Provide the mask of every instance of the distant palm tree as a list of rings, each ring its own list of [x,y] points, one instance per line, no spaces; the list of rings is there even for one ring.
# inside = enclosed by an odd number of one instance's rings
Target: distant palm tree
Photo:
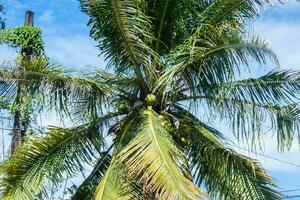
[[[9,110],[13,116],[13,128],[11,148],[11,154],[22,143],[30,125],[32,126],[36,119],[36,115],[46,108],[55,108],[60,110],[64,110],[64,105],[65,97],[72,95],[73,99],[78,94],[75,94],[82,78],[70,77],[65,72],[60,66],[51,64],[48,62],[48,58],[44,55],[43,42],[41,36],[41,30],[37,27],[27,27],[7,28],[0,31],[0,44],[4,43],[19,50],[20,54],[12,65],[8,65],[2,64],[0,71],[0,86],[1,108]],[[90,83],[85,82],[83,88],[88,91],[86,87],[90,87]],[[72,82],[72,91],[70,91],[70,87],[67,86],[68,82]],[[48,87],[50,93],[46,94],[45,87]],[[84,96],[85,92],[79,94]],[[51,82],[51,89],[49,86]]]
[[[2,4],[0,4],[0,30],[3,29],[4,29],[5,25],[4,20],[2,14],[3,14],[3,10],[4,8]]]
[[[233,150],[222,133],[208,124],[208,119],[217,124],[219,119],[224,119],[237,138],[254,146],[261,136],[264,122],[270,123],[273,132],[277,133],[279,150],[289,149],[293,139],[299,128],[299,109],[296,103],[299,97],[300,81],[300,73],[296,71],[273,71],[261,77],[242,79],[245,75],[244,71],[252,71],[255,64],[277,64],[277,58],[265,42],[257,36],[246,36],[246,22],[259,14],[259,8],[266,6],[269,1],[257,0],[173,0],[81,0],[81,9],[90,16],[91,35],[99,44],[99,48],[106,57],[114,73],[98,71],[91,77],[83,77],[76,93],[71,86],[77,82],[68,75],[71,81],[67,82],[72,94],[81,94],[74,98],[68,92],[65,96],[67,103],[72,105],[72,114],[86,122],[74,128],[64,128],[52,127],[45,137],[24,143],[2,167],[4,174],[0,182],[2,199],[33,199],[42,191],[47,195],[47,182],[58,183],[66,176],[73,177],[88,164],[93,165],[94,169],[78,188],[72,198],[76,200],[89,199],[105,200],[124,199],[217,199],[281,199],[281,195],[276,191],[275,182],[260,165],[258,161],[242,155]],[[107,135],[114,138],[109,148],[105,149],[105,140]],[[51,91],[51,81],[46,81],[45,92]],[[202,113],[201,119],[192,113],[193,109]],[[50,76],[40,76],[46,80]]]

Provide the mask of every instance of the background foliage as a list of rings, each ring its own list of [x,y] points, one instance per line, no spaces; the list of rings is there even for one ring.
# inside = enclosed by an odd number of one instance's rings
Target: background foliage
[[[41,35],[41,29],[37,27],[33,27],[26,26],[22,27],[10,28],[6,28],[2,30],[0,30],[0,44],[3,43],[7,44],[12,47],[16,48],[16,47],[24,49],[24,50],[29,49],[33,52],[34,55],[38,55],[42,53],[44,50],[44,44]]]

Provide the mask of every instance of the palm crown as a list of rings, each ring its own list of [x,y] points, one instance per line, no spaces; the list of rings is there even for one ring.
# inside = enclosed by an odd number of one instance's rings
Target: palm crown
[[[45,137],[24,143],[2,167],[5,174],[1,182],[1,194],[4,199],[32,199],[44,189],[46,181],[59,182],[64,175],[73,176],[87,163],[93,165],[94,169],[77,190],[72,199],[174,199],[203,199],[207,198],[226,199],[280,199],[281,195],[275,189],[275,182],[266,172],[256,160],[239,154],[229,147],[223,134],[194,115],[192,108],[206,109],[206,116],[213,116],[226,119],[234,134],[240,139],[255,141],[259,138],[263,121],[271,121],[272,130],[277,133],[279,150],[288,149],[299,126],[298,108],[296,103],[299,93],[299,71],[273,71],[258,78],[241,79],[244,69],[251,70],[254,63],[263,64],[271,63],[277,65],[276,56],[262,39],[257,36],[246,36],[245,25],[246,21],[257,16],[261,7],[265,6],[270,2],[261,0],[184,0],[80,0],[81,8],[90,17],[91,37],[98,41],[100,50],[104,53],[108,61],[108,65],[115,73],[98,70],[91,76],[79,77],[55,74],[50,82],[47,74],[40,73],[40,78],[44,80],[40,86],[65,98],[62,102],[59,97],[51,100],[67,104],[64,108],[72,116],[81,119],[84,123],[76,127],[68,128],[51,127]],[[105,135],[111,136],[113,140],[109,149],[105,148]],[[53,81],[57,76],[63,85]]]

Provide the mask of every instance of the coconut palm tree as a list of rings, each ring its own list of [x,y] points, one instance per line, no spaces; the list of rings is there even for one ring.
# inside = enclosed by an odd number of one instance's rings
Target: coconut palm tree
[[[42,38],[42,34],[40,28],[36,27],[24,26],[25,27],[7,28],[0,31],[0,44],[6,44],[17,49],[20,53],[15,62],[11,64],[2,64],[0,71],[0,84],[1,108],[9,110],[14,115],[11,149],[11,154],[21,144],[28,130],[29,126],[33,127],[34,125],[36,115],[40,112],[54,108],[58,111],[64,111],[66,95],[71,96],[76,99],[79,96],[75,93],[79,90],[86,90],[79,95],[86,95],[86,92],[91,92],[90,87],[93,86],[95,91],[97,90],[97,86],[87,82],[83,85],[80,84],[82,78],[70,77],[66,74],[72,71],[66,71],[60,66],[49,63],[49,59],[45,56]],[[72,82],[72,89],[68,86],[68,82]],[[47,94],[45,86],[49,89]],[[48,87],[51,81],[51,88]]]
[[[4,28],[5,26],[5,24],[3,20],[3,16],[2,16],[4,8],[2,4],[0,4],[0,30]]]
[[[3,108],[11,109],[13,114],[13,129],[11,147],[11,152],[13,152],[17,146],[21,144],[29,125],[30,119],[30,106],[29,106],[34,95],[32,92],[30,95],[30,90],[33,91],[36,86],[30,85],[26,83],[19,82],[15,83],[9,83],[5,80],[5,76],[11,75],[12,76],[16,76],[16,74],[23,74],[23,72],[28,70],[37,69],[36,66],[47,66],[45,65],[40,65],[42,60],[37,60],[36,59],[37,63],[31,61],[31,56],[40,56],[43,51],[43,43],[41,39],[41,31],[39,28],[27,27],[12,28],[14,29],[7,28],[0,31],[0,44],[4,43],[9,45],[20,49],[20,55],[17,60],[17,65],[11,70],[5,69],[1,71],[1,90],[2,103],[3,105],[7,105]],[[13,106],[9,106],[10,101],[10,97],[14,99]]]
[[[281,195],[276,190],[276,183],[266,172],[257,160],[240,154],[234,150],[225,135],[211,125],[223,119],[238,140],[247,142],[255,147],[260,140],[264,124],[271,124],[272,133],[277,135],[279,150],[283,151],[290,148],[292,141],[299,129],[299,109],[297,103],[299,97],[300,75],[299,71],[275,70],[259,77],[245,77],[245,71],[253,71],[253,65],[279,65],[276,57],[266,42],[258,36],[247,36],[246,22],[259,15],[259,10],[270,3],[266,0],[172,0],[80,0],[81,9],[90,17],[91,36],[98,42],[99,49],[106,57],[108,65],[113,73],[97,70],[92,77],[81,77],[81,86],[86,86],[87,90],[70,91],[80,95],[84,92],[90,94],[87,98],[75,98],[71,95],[65,94],[67,103],[75,106],[72,113],[82,119],[79,125],[70,128],[50,127],[45,137],[29,140],[19,147],[9,160],[2,165],[1,194],[3,199],[33,199],[41,192],[47,195],[47,182],[58,183],[66,176],[73,177],[84,167],[91,164],[94,168],[77,189],[71,199],[88,199],[106,200],[123,199],[207,199],[281,199]],[[46,81],[43,88],[52,88],[51,81]],[[113,139],[106,148],[105,142],[107,137]],[[46,76],[40,75],[41,80],[48,80]],[[87,110],[89,114],[83,117],[82,112]],[[91,91],[96,86],[97,92]],[[75,83],[69,81],[70,87]]]

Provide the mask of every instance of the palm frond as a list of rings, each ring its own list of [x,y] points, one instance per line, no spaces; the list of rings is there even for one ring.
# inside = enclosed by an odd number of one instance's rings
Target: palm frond
[[[200,5],[202,11],[199,18],[203,24],[208,24],[212,26],[225,26],[231,24],[231,26],[243,23],[246,19],[253,18],[259,15],[260,11],[259,9],[271,4],[270,0],[241,0],[243,1],[237,0],[211,0],[209,1],[202,1]]]
[[[253,145],[258,138],[259,141],[263,125],[269,123],[271,124],[271,131],[277,132],[278,147],[282,152],[285,148],[289,149],[296,134],[299,136],[299,129],[298,125],[299,118],[298,114],[299,106],[296,102],[300,97],[298,92],[300,85],[298,72],[283,70],[281,71],[274,71],[256,79],[252,78],[224,84],[217,86],[212,85],[206,88],[208,96],[203,95],[199,96],[183,97],[183,99],[188,99],[195,100],[194,103],[197,104],[197,97],[201,101],[207,101],[207,105],[214,113],[221,113],[220,117],[225,118],[230,121],[231,127],[237,138],[245,139],[252,142]]]
[[[186,147],[189,152],[190,166],[194,173],[194,179],[198,186],[205,185],[211,198],[224,199],[281,199],[280,194],[275,191],[275,182],[266,172],[261,166],[258,161],[239,154],[225,146],[226,139],[223,138],[221,133],[213,128],[203,123],[187,111],[178,107],[176,108],[180,111],[177,115],[181,124],[180,131],[184,132],[188,138],[189,145]]]
[[[133,198],[131,198],[131,194],[125,193],[124,192],[124,187],[128,184],[123,181],[124,175],[121,171],[125,169],[121,169],[117,166],[116,161],[114,156],[113,156],[109,166],[104,176],[97,187],[96,191],[94,195],[94,199],[100,200],[104,200],[108,199],[113,200],[129,200]]]
[[[17,83],[15,74],[10,71],[10,70],[5,68],[4,65],[1,65],[0,74],[0,96],[2,108],[4,108],[8,109],[8,105],[13,101],[17,91],[18,86]]]
[[[274,199],[281,199],[281,195],[275,191],[275,182],[266,172],[262,167],[258,161],[239,154],[230,149],[209,144],[199,143],[199,136],[195,134],[191,139],[192,144],[190,157],[192,165],[195,171],[194,175],[198,185],[205,184],[210,196],[220,199]]]
[[[209,87],[210,93],[216,94],[220,96],[237,100],[243,100],[250,101],[254,103],[271,104],[283,104],[291,103],[300,98],[299,90],[300,88],[300,73],[296,71],[286,70],[282,70],[280,71],[273,71],[265,75],[258,78],[251,78],[243,80],[222,84],[216,87],[211,86],[211,91]]]
[[[270,134],[276,134],[277,139],[278,143],[278,149],[282,151],[286,149],[290,149],[292,143],[297,135],[299,139],[299,105],[297,104],[282,105],[278,104],[256,104],[251,102],[230,100],[223,99],[221,104],[219,104],[217,109],[221,109],[217,113],[219,112],[221,117],[226,117],[225,121],[228,120],[229,124],[235,135],[239,140],[245,141],[249,143],[254,147],[256,146],[256,141],[260,142],[264,124],[270,123],[269,130]]]
[[[90,174],[77,189],[75,193],[72,197],[71,199],[74,200],[83,200],[81,199],[91,200],[93,199],[93,195],[95,192],[97,186],[104,176],[105,173],[107,169],[110,164],[111,157],[109,154],[109,152],[104,152],[100,154],[100,157],[93,170]]]
[[[199,20],[196,15],[199,4],[197,1],[193,0],[182,1],[178,0],[164,0],[160,1],[154,0],[149,0],[147,7],[147,15],[151,18],[155,39],[153,46],[154,50],[161,55],[167,55],[170,51],[187,38],[194,28]]]
[[[66,175],[72,177],[82,169],[84,163],[91,163],[93,159],[104,147],[104,140],[102,135],[101,126],[108,120],[115,116],[110,114],[101,118],[100,118],[89,124],[82,125],[78,127],[66,129],[62,128],[50,128],[47,136],[32,141],[30,140],[19,147],[17,149],[9,160],[1,167],[4,172],[4,176],[1,180],[1,188],[0,192],[2,199],[34,199],[35,195],[36,195],[43,191],[43,183],[47,180],[57,183]]]
[[[224,97],[220,97],[217,99],[209,99],[209,103],[205,105],[209,107],[207,114],[220,117],[224,121],[225,121],[237,139],[250,145],[254,148],[261,145],[261,137],[264,131],[269,131],[266,134],[276,135],[278,144],[278,150],[282,151],[290,149],[296,137],[300,138],[299,115],[299,105],[296,103],[286,105],[274,104],[265,104],[233,99],[227,99]],[[203,100],[204,104],[207,103],[206,100]],[[205,95],[202,99],[206,99]]]
[[[131,71],[133,70],[144,89],[147,89],[141,68],[143,67],[145,73],[150,73],[153,75],[151,63],[155,61],[156,56],[155,54],[148,45],[152,43],[153,37],[150,29],[151,27],[149,18],[144,13],[144,7],[147,3],[144,1],[140,1],[132,0],[128,1],[120,0],[116,1],[108,0],[90,1],[92,0],[80,0],[81,8],[90,18],[89,24],[91,27],[91,36],[99,42],[99,47],[109,61],[109,66],[114,66],[118,72]],[[149,59],[154,59],[150,63]]]
[[[277,66],[278,64],[277,58],[269,47],[267,43],[258,37],[252,37],[245,39],[239,34],[241,33],[234,32],[230,34],[227,32],[222,31],[221,33],[217,32],[214,38],[200,38],[196,37],[184,44],[179,46],[174,51],[169,58],[171,65],[157,81],[157,88],[162,87],[162,88],[176,77],[178,79],[183,81],[187,88],[193,88],[189,91],[194,94],[207,91],[204,88],[212,84],[219,84],[234,81],[240,73],[242,68],[247,69],[252,62],[249,62],[250,60],[255,61],[260,64],[273,63]],[[203,89],[198,92],[197,89]]]
[[[186,165],[187,163],[184,155],[182,151],[172,143],[171,137],[165,128],[163,127],[158,115],[153,110],[147,110],[140,114],[140,119],[135,120],[135,126],[128,131],[134,132],[136,136],[132,140],[118,155],[117,160],[121,166],[124,165],[128,168],[130,176],[139,175],[143,176],[138,180],[145,180],[145,187],[149,189],[152,193],[157,193],[160,198],[173,199],[199,199],[203,194],[197,189],[189,178],[189,172]]]
[[[25,88],[23,92],[30,97],[28,104],[34,99],[40,105],[34,105],[49,109],[55,108],[59,112],[64,112],[69,114],[70,108],[79,108],[76,110],[81,112],[80,116],[88,116],[93,115],[104,108],[104,102],[114,91],[115,80],[111,80],[107,73],[105,74],[98,72],[96,76],[87,75],[83,76],[74,75],[69,71],[65,70],[59,65],[49,63],[47,59],[43,57],[33,57],[31,60],[22,62],[21,69],[19,68],[11,72],[7,71],[2,71],[3,87],[1,91],[3,97],[7,96],[16,95],[17,86],[21,84]]]

